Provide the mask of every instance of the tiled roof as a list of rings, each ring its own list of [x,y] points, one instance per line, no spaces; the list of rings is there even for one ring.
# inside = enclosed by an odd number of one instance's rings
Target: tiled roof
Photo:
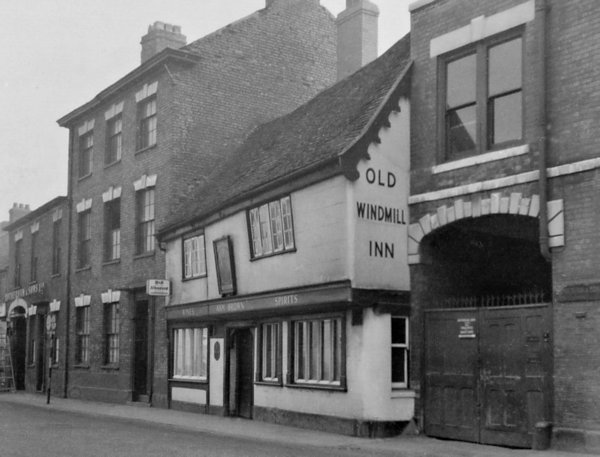
[[[368,133],[376,136],[380,127],[385,123],[390,111],[397,103],[410,66],[410,36],[406,35],[383,55],[357,72],[324,91],[308,102],[289,114],[258,127],[209,177],[206,184],[193,191],[161,230],[162,234],[209,216],[233,203],[257,193],[278,179],[307,172],[322,164],[338,161],[346,154],[350,153]],[[344,171],[340,165],[339,173]]]

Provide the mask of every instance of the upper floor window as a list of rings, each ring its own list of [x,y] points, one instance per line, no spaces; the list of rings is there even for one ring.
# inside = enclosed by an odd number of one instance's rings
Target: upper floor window
[[[248,220],[252,244],[252,257],[256,258],[289,251],[294,249],[294,235],[292,215],[291,198],[288,196],[283,198],[267,203],[249,210],[248,215]]]
[[[78,234],[77,257],[77,264],[78,268],[83,268],[90,265],[91,255],[91,210],[86,210],[78,214]]]
[[[204,276],[206,275],[206,267],[205,242],[204,235],[197,235],[183,240],[183,250],[184,278],[187,279]]]
[[[37,281],[38,260],[37,245],[38,232],[32,232],[31,235],[31,253],[30,276],[30,281],[33,282]]]
[[[120,160],[122,155],[122,115],[119,114],[107,120],[106,129],[106,147],[105,164],[111,164]]]
[[[79,178],[84,177],[92,173],[92,162],[93,140],[93,130],[90,130],[85,133],[79,136]]]
[[[156,96],[152,96],[139,102],[138,107],[138,145],[137,149],[140,150],[147,148],[156,144],[157,140],[157,101]]]
[[[14,287],[21,287],[21,272],[22,268],[21,263],[22,239],[20,239],[15,241],[14,262],[15,262],[14,279]]]
[[[137,228],[136,233],[137,243],[136,250],[137,254],[141,254],[154,251],[155,235],[155,192],[154,188],[147,188],[136,192],[137,204]]]
[[[523,51],[523,38],[514,36],[503,41],[497,39],[483,41],[464,52],[447,58],[443,61],[444,89],[444,143],[446,159],[451,160],[518,143],[523,140],[523,99],[522,95]]]
[[[109,261],[120,259],[120,230],[121,224],[120,201],[120,197],[112,200],[105,202],[104,209],[104,260]]]
[[[52,233],[52,274],[59,274],[61,266],[61,227],[62,219],[58,218],[53,222]]]

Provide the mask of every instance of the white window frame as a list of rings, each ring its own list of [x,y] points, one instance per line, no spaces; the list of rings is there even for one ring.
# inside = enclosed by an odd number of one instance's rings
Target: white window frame
[[[293,346],[294,370],[293,383],[337,387],[342,386],[343,372],[344,367],[343,360],[344,355],[343,346],[345,342],[343,327],[345,320],[341,317],[322,318],[298,320],[293,322]],[[311,344],[306,344],[308,340]]]
[[[177,380],[198,381],[206,381],[208,378],[208,346],[209,340],[207,327],[183,327],[173,329],[173,379]]]
[[[261,361],[260,380],[264,382],[280,382],[280,377],[281,343],[281,322],[268,322],[261,324]]]
[[[409,318],[405,316],[391,316],[390,326],[391,328],[391,336],[390,343],[391,341],[390,360],[390,375],[392,379],[392,388],[407,388],[408,386],[409,351],[409,344],[410,338],[409,334],[410,326]],[[404,382],[394,382],[392,377],[394,372],[393,359],[392,354],[396,350],[400,350],[404,352],[404,363],[403,372]],[[404,320],[405,330],[405,342],[398,342],[394,343],[394,336],[393,331],[394,327],[393,323],[395,319],[398,320]]]
[[[189,279],[204,277],[207,275],[205,240],[204,234],[183,238],[183,279]]]
[[[268,202],[256,207],[252,208],[248,211],[248,225],[250,234],[251,246],[251,255],[252,259],[293,251],[295,246],[291,200],[290,195],[282,198]]]

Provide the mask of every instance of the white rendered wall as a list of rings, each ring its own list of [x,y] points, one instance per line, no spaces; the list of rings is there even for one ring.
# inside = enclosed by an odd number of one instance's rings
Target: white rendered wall
[[[172,293],[170,304],[181,304],[219,298],[214,256],[213,241],[224,236],[230,236],[232,240],[237,282],[237,295],[241,295],[278,289],[320,284],[337,281],[350,278],[347,272],[346,194],[346,178],[339,176],[291,194],[296,252],[277,255],[271,257],[250,261],[249,237],[245,210],[234,215],[205,227],[206,256],[208,277],[182,282],[182,244],[180,239],[168,243],[166,259],[167,273],[172,285]]]

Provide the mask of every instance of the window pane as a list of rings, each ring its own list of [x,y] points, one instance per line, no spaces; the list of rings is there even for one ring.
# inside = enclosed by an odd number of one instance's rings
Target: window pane
[[[492,145],[514,140],[521,140],[523,135],[522,116],[522,92],[518,91],[511,94],[497,97],[490,101],[490,118],[488,127],[490,130],[490,141]]]
[[[447,132],[447,150],[450,157],[462,155],[475,150],[477,140],[476,109],[475,104],[461,109],[451,110],[447,112],[446,126]]]
[[[397,318],[392,317],[391,321],[392,329],[391,328],[392,335],[392,344],[400,344],[405,345],[407,344],[406,323],[406,318],[401,317]]]
[[[295,373],[295,378],[299,380],[305,379],[305,372],[304,368],[305,364],[305,333],[304,331],[306,327],[304,322],[295,322],[295,358],[296,362]]]
[[[310,323],[310,374],[309,378],[315,380],[320,379],[321,369],[320,371],[321,357],[321,321],[314,321]]]
[[[453,108],[467,104],[474,103],[476,99],[476,55],[472,54],[448,63],[447,68],[446,94],[447,108]]]
[[[253,255],[258,256],[262,255],[262,246],[260,234],[259,212],[257,207],[249,211],[250,226],[252,241]]]
[[[322,375],[322,379],[329,381],[333,380],[334,368],[334,361],[333,336],[332,327],[336,321],[326,320],[323,323],[323,352]]]
[[[489,49],[489,66],[488,70],[489,74],[488,88],[489,96],[493,96],[521,88],[522,82],[522,39],[518,38],[513,40],[494,46]]]
[[[269,203],[269,209],[271,226],[273,247],[273,251],[276,252],[283,250],[283,229],[281,217],[281,209],[279,201]]]
[[[263,254],[271,254],[272,250],[271,232],[270,227],[269,210],[268,205],[264,204],[259,209],[259,214],[261,237],[261,241],[263,249]]]
[[[404,348],[392,347],[392,362],[391,369],[392,383],[406,383],[406,369],[407,365],[406,354],[406,349]]]
[[[284,244],[286,249],[290,249],[294,247],[294,238],[292,221],[291,202],[290,197],[286,197],[281,200],[281,208],[283,224]]]

